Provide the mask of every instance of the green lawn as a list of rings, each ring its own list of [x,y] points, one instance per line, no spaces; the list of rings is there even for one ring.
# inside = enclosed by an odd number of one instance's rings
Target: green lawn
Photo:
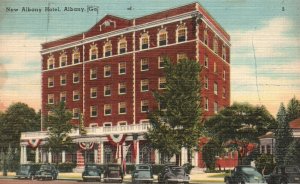
[[[219,173],[214,175],[208,176],[211,178],[225,178],[223,177],[228,176],[231,174],[227,173]]]

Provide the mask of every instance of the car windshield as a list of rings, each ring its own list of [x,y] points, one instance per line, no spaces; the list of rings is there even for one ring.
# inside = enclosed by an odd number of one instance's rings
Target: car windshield
[[[49,165],[42,165],[40,169],[41,170],[51,170],[51,166]]]
[[[145,170],[140,170],[135,172],[138,173],[135,175],[139,178],[151,178],[151,175],[149,171]]]
[[[95,165],[88,165],[87,164],[86,169],[90,169],[95,170],[99,168]]]
[[[245,167],[241,169],[243,173],[249,177],[256,177],[261,178],[262,176],[255,168],[249,167]]]
[[[185,172],[183,168],[179,167],[172,167],[171,170],[173,174],[178,175],[184,175]]]
[[[28,165],[21,165],[20,170],[25,171],[29,169],[31,167]]]

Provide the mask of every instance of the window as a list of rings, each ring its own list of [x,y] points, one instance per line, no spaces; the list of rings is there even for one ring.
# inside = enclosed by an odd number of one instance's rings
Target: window
[[[208,102],[208,98],[205,98],[205,111],[208,111],[209,106]]]
[[[90,80],[98,79],[97,78],[97,69],[96,68],[92,68],[91,70],[90,68]]]
[[[123,62],[119,63],[119,75],[127,74],[126,73],[126,62]]]
[[[62,55],[61,53],[60,60],[60,67],[63,67],[67,65],[67,56],[64,52]]]
[[[78,101],[80,99],[80,95],[78,90],[74,90],[76,91],[73,91],[73,101]]]
[[[66,74],[62,75],[60,75],[60,85],[62,86],[66,85]]]
[[[104,46],[104,57],[107,57],[112,55],[112,45],[110,41],[108,41]]]
[[[126,83],[119,83],[119,94],[126,94]]]
[[[107,116],[112,114],[112,108],[111,104],[105,104],[104,107],[104,115]]]
[[[106,85],[105,87],[104,85],[104,96],[111,96],[111,86],[110,85]]]
[[[104,124],[103,122],[103,127],[111,127],[112,125],[112,123],[110,122],[105,122]]]
[[[218,112],[218,103],[216,102],[214,102],[214,113],[217,114]]]
[[[149,107],[149,101],[147,100],[142,100],[141,103],[141,112],[148,112],[149,109],[148,105]]]
[[[207,45],[208,45],[208,32],[206,28],[204,31],[204,44]]]
[[[54,87],[54,77],[48,77],[48,87]]]
[[[149,70],[149,63],[148,59],[142,59],[141,62],[141,71],[145,71]]]
[[[119,108],[119,114],[126,114],[126,103],[125,102],[121,102],[118,104]]]
[[[91,88],[90,89],[90,98],[96,98],[97,96],[97,88],[95,87]]]
[[[105,66],[104,67],[104,77],[110,77],[111,75],[111,66],[107,65]]]
[[[73,108],[73,119],[79,119],[79,115],[80,113],[79,108]]]
[[[54,104],[54,94],[48,94],[48,104]]]
[[[217,73],[217,65],[215,61],[214,64],[214,73]]]
[[[209,77],[205,76],[205,81],[204,85],[205,89],[208,89],[208,78]]]
[[[73,58],[73,64],[76,64],[80,62],[80,53],[78,48],[76,48],[73,52],[72,56]]]
[[[217,95],[218,93],[218,84],[216,83],[214,83],[214,94]]]
[[[206,54],[204,57],[204,67],[208,68],[208,64],[209,60],[208,62],[208,56]]]
[[[177,54],[177,62],[179,62],[183,60],[187,60],[187,55],[184,53],[179,53],[181,54]]]
[[[140,39],[140,43],[141,47],[139,48],[144,49],[148,49],[149,47],[149,37],[148,33],[144,33],[144,35],[143,33]]]
[[[64,91],[65,92],[61,92],[60,95],[60,101],[62,102],[66,102],[66,92]]]
[[[183,42],[187,40],[186,38],[187,34],[187,28],[183,25],[182,25],[178,27],[177,32],[177,42]]]
[[[218,53],[218,42],[217,38],[214,38],[213,47],[213,51],[216,53]]]
[[[51,55],[48,60],[47,63],[47,68],[49,69],[53,69],[54,67],[54,59],[53,55]]]
[[[149,91],[149,80],[147,79],[143,79],[145,80],[141,80],[141,91],[144,92]]]
[[[166,78],[164,77],[159,77],[159,89],[165,89],[166,87]]]
[[[160,69],[165,67],[165,57],[163,56],[159,56],[158,59],[158,68],[160,68]]]
[[[91,44],[90,53],[90,60],[93,60],[98,58],[98,50],[97,45],[93,44],[92,46]]]
[[[222,97],[225,98],[226,98],[226,90],[227,89],[223,88],[222,93]]]
[[[98,113],[97,112],[97,106],[90,106],[90,117],[97,117]]]
[[[79,83],[80,79],[79,78],[79,73],[77,72],[78,73],[73,73],[73,83]]]
[[[149,119],[143,119],[145,120],[140,120],[140,124],[149,124],[150,120],[149,122]]]
[[[119,54],[122,54],[127,52],[127,42],[125,38],[121,38],[123,39],[120,39],[119,44]]]
[[[226,49],[225,45],[222,45],[222,56],[223,60],[226,60]]]
[[[119,121],[118,124],[120,126],[126,126],[127,125],[127,121]]]
[[[261,147],[261,154],[264,154],[265,152],[265,146],[263,144]]]
[[[223,70],[223,79],[225,82],[226,78],[226,72],[227,71]]]
[[[158,36],[158,45],[161,46],[167,45],[167,31],[164,29],[163,29],[159,31]]]

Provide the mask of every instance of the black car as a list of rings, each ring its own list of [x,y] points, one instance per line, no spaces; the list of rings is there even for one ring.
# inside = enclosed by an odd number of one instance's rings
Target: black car
[[[241,165],[235,167],[231,174],[231,176],[225,176],[224,180],[226,184],[245,184],[256,183],[254,184],[266,183],[265,179],[262,174],[257,171],[256,168],[255,168],[251,166],[245,166]]]
[[[136,167],[132,173],[132,183],[134,184],[138,184],[145,183],[152,184],[153,182],[153,173],[151,165],[145,164],[139,164],[134,166]]]
[[[49,179],[53,180],[57,179],[58,175],[58,171],[54,165],[50,164],[42,164],[40,168],[38,172],[37,170],[36,178],[39,179]]]
[[[184,167],[182,167],[174,165],[165,165],[162,171],[162,172],[159,173],[158,178],[158,182],[160,183],[164,183],[168,184],[173,183],[181,183],[188,184],[190,180],[189,176],[186,172]]]
[[[289,165],[289,166],[280,167],[275,167],[274,171],[268,176],[267,177],[267,183],[270,184],[293,184],[291,183],[299,184],[300,182],[300,171],[298,166]]]
[[[93,180],[100,181],[101,181],[101,174],[102,170],[100,166],[101,165],[93,164],[86,164],[84,170],[82,174],[82,177],[83,181]]]
[[[35,164],[21,164],[19,168],[16,173],[16,177],[19,178],[27,178],[34,179],[37,171],[39,170],[40,166],[41,165]]]
[[[107,164],[104,168],[104,174],[103,178],[104,182],[111,182],[115,183],[117,182],[122,183],[123,181],[123,172],[122,168],[120,164]]]

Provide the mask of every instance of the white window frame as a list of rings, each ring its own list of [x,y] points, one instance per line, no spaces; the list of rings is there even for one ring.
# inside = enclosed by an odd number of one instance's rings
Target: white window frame
[[[128,93],[127,92],[126,83],[124,82],[120,82],[122,83],[118,83],[118,94],[121,95]],[[123,86],[125,90],[125,92],[121,92],[121,88],[122,90],[121,86]]]
[[[90,117],[97,117],[98,115],[98,109],[96,105],[92,105],[91,107],[90,105]],[[94,116],[93,114],[94,110],[93,112],[94,109],[96,114]]]
[[[118,121],[118,126],[128,126],[126,125],[128,124],[127,121]],[[123,125],[123,124],[124,124],[125,125]]]
[[[159,56],[158,59],[158,68],[161,69],[166,67],[161,65],[165,64],[164,63],[164,56]]]
[[[79,72],[75,72],[74,74],[73,72],[73,83],[76,84],[80,82],[80,73]],[[79,81],[75,81],[76,76],[77,74],[78,80]]]
[[[214,82],[214,94],[217,95],[218,95],[218,83]]]
[[[65,91],[61,92],[60,93],[60,101],[65,103],[66,103],[67,97],[67,92]],[[62,100],[63,96],[65,99],[63,102]]]
[[[217,114],[218,112],[218,103],[216,102],[214,102],[214,113]]]
[[[176,43],[180,43],[185,42],[188,40],[187,33],[187,26],[186,28],[185,24],[181,24],[183,25],[179,25],[176,30]],[[179,41],[179,32],[180,30],[184,30],[185,32],[185,40],[183,41]]]
[[[73,101],[79,101],[80,99],[80,94],[79,90],[74,90],[73,93]],[[75,99],[76,93],[78,93],[77,96],[78,94],[78,99]]]
[[[141,113],[147,113],[149,110],[149,100],[141,100]],[[148,104],[148,110],[146,111],[143,110],[143,106],[146,101]]]
[[[104,88],[104,96],[111,96],[111,85],[105,85]],[[105,94],[106,90],[106,88],[109,88],[110,94],[108,95]]]
[[[225,82],[226,78],[226,70],[223,70],[223,79]]]
[[[215,37],[213,43],[213,49],[214,53],[218,54],[218,52],[219,46],[217,37]]]
[[[91,48],[89,50],[89,56],[90,60],[95,60],[98,59],[98,51],[97,44],[95,44],[91,45]],[[96,56],[94,59],[92,57],[92,53],[94,49],[96,53],[95,52]]]
[[[66,74],[62,74],[61,76],[60,74],[60,84],[61,86],[65,86],[67,82],[67,75]],[[61,82],[63,81],[63,77],[65,82],[66,83]]]
[[[48,104],[54,104],[54,94],[48,94]]]
[[[158,88],[161,89],[166,89],[166,87],[161,87],[161,84],[163,84],[162,81],[164,80],[165,81],[164,85],[166,85],[166,78],[164,77],[159,77],[158,80]]]
[[[119,65],[119,75],[125,75],[126,73],[126,62],[120,62]],[[124,69],[124,72],[121,72],[122,69]]]
[[[90,71],[90,80],[96,80],[97,78],[97,68],[91,68]],[[95,75],[94,77],[92,76]]]
[[[127,42],[126,38],[123,38],[119,40],[118,45],[118,54],[125,54],[127,51]],[[123,53],[120,52],[121,48],[121,44],[124,43],[125,43],[126,47],[125,45],[125,52]]]
[[[214,62],[214,73],[217,73],[217,64],[218,63]]]
[[[111,77],[112,75],[111,66],[109,65],[105,65],[104,68],[104,77],[107,78]],[[106,75],[106,72],[109,71],[110,73],[110,75]],[[108,70],[108,69],[109,69],[110,70]]]
[[[148,119],[141,119],[139,122],[139,124],[149,124],[150,122],[150,120]]]
[[[112,46],[111,41],[108,41],[108,42],[104,44],[103,49],[103,55],[104,59],[106,57],[111,57],[113,55],[112,50]],[[107,52],[109,52],[109,55],[106,55]],[[109,47],[109,51],[108,49]]]
[[[75,50],[72,55],[72,62],[73,64],[77,64],[80,63],[80,52],[77,50]],[[75,62],[75,59],[78,59],[78,62]]]
[[[150,37],[148,33],[143,33],[140,38],[140,50],[145,50],[150,48]],[[147,42],[147,48],[142,48],[143,44],[143,39],[147,39],[148,44]]]
[[[126,114],[127,112],[127,107],[126,102],[119,102],[118,105],[118,114]],[[125,103],[125,112],[121,112],[123,113],[120,112],[121,108],[121,105],[124,105]]]
[[[204,44],[208,46],[209,42],[208,31],[209,30],[205,29],[203,35],[204,33],[204,38],[203,36],[204,39],[203,40]]]
[[[90,90],[90,98],[97,98],[97,87],[91,87]],[[95,93],[95,96],[92,95]]]
[[[140,63],[141,67],[140,65],[141,69],[140,67],[141,71],[149,71],[149,59],[148,58],[144,58],[142,59],[141,59]],[[144,63],[142,62],[146,62],[147,64],[147,68],[145,69],[143,69],[143,66],[146,66],[142,64]]]
[[[80,113],[80,109],[78,108],[73,108],[72,111],[72,119],[79,119]],[[78,116],[75,117],[74,115],[76,112],[77,110],[78,112],[77,111],[78,115]]]
[[[98,123],[90,123],[89,126],[91,128],[97,128],[98,127]]]
[[[52,54],[47,61],[47,69],[54,69],[55,67],[55,60]],[[51,66],[53,67],[50,67]]]
[[[103,125],[103,127],[112,127],[112,122],[104,122]],[[108,125],[110,126],[107,126]]]
[[[149,91],[149,79],[145,79],[141,80],[140,84],[141,86],[141,92],[145,92]],[[143,89],[143,86],[147,86],[147,89]],[[143,85],[143,83],[146,83],[146,85]]]
[[[227,54],[226,53],[226,47],[223,43],[222,48],[222,59],[226,61]]]
[[[54,86],[54,77],[52,76],[50,77],[48,77],[48,88],[53,88]]]
[[[209,84],[209,80],[207,76],[205,76],[205,83],[204,88],[207,89],[208,89]]]
[[[162,29],[158,32],[157,37],[157,43],[158,47],[162,47],[168,45],[168,31],[167,33],[166,29]],[[159,39],[162,38],[159,36],[163,35],[164,33],[166,36],[165,42],[167,42],[163,45],[160,45],[160,41],[164,41]]]
[[[205,98],[205,105],[204,110],[207,111],[209,110],[209,99],[207,98]]]
[[[110,104],[104,104],[104,116],[108,116],[112,115],[112,105]],[[107,108],[105,107],[107,107],[110,106],[110,114],[106,114],[106,112]]]
[[[207,55],[205,55],[204,58],[204,67],[207,68],[208,68],[209,64],[209,59]]]
[[[67,55],[64,53],[63,52],[59,58],[60,62],[59,61],[60,65],[58,66],[63,67],[67,66]],[[66,58],[65,59],[65,60],[62,59]],[[64,65],[62,64],[65,63]]]

